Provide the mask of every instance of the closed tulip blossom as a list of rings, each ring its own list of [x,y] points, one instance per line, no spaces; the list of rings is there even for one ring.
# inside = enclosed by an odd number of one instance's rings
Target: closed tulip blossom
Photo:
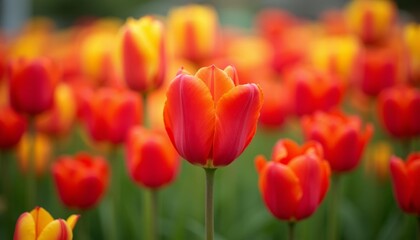
[[[24,133],[26,129],[26,122],[24,117],[14,111],[11,107],[5,106],[0,107],[0,150],[5,150],[10,149],[16,146],[20,140]]]
[[[265,204],[271,213],[278,219],[292,222],[302,220],[311,216],[316,210],[324,198],[329,187],[330,168],[328,162],[324,160],[321,145],[314,141],[310,141],[301,146],[290,140],[280,140],[274,145],[271,161],[267,162],[266,158],[261,155],[256,157],[255,162],[259,177],[259,188]]]
[[[79,209],[89,209],[98,203],[101,199],[108,186],[109,181],[110,169],[106,160],[101,157],[94,157],[84,153],[80,153],[73,157],[67,156],[60,157],[53,165],[52,169],[55,185],[61,200],[67,207]]]
[[[420,181],[420,152],[417,152],[410,154],[405,162],[398,157],[395,156],[391,157],[390,166],[390,170],[392,179],[394,195],[397,202],[400,208],[405,212],[409,214],[413,214],[420,218],[420,193],[418,189]]]
[[[152,90],[161,86],[164,80],[166,73],[166,50],[164,42],[164,28],[162,22],[150,16],[146,16],[136,20],[131,18],[120,28],[118,51],[118,62],[122,77],[129,88],[135,91],[144,92]]]
[[[386,131],[391,135],[398,138],[412,138],[420,135],[420,91],[414,87],[404,86],[396,86],[382,91],[378,98],[377,105],[378,103],[378,114],[382,124]]]
[[[175,178],[178,172],[179,164],[179,157],[176,151],[173,147],[168,137],[158,130],[150,130],[140,127],[135,127],[130,132],[126,145],[126,163],[129,174],[134,181],[147,188],[154,189],[160,188],[172,182]]]
[[[167,99],[164,109],[164,120],[167,132],[173,144],[181,156],[191,163],[208,168],[215,168],[228,165],[238,157],[250,142],[255,133],[258,119],[263,100],[261,89],[255,84],[237,85],[237,79],[236,72],[233,67],[229,66],[224,70],[218,68],[214,66],[200,68],[194,76],[181,71],[172,82],[167,92]]]
[[[19,59],[12,61],[8,72],[10,104],[17,111],[31,115],[35,115],[45,111],[51,108],[53,104],[54,93],[55,87],[59,77],[57,67],[54,62],[46,58],[36,58],[32,60]]]
[[[322,146],[324,150],[325,158],[330,164],[332,171],[340,173],[353,170],[358,164],[360,162],[363,151],[373,132],[373,126],[370,124],[363,126],[359,117],[355,116],[347,116],[339,112],[328,113],[318,112],[310,116],[305,116],[302,120],[302,125],[305,136],[307,140],[314,140],[319,142]]]
[[[14,233],[14,240],[69,240],[73,239],[73,230],[78,220],[79,215],[71,215],[67,220],[59,219],[54,219],[45,209],[40,207],[37,207],[30,212],[26,212],[20,215],[17,221]]]
[[[86,127],[91,138],[96,142],[102,142],[116,144],[122,144],[125,140],[131,127],[141,123],[142,119],[142,101],[139,95],[131,91],[125,89],[103,88],[96,92],[85,95],[85,100],[86,100],[82,115]]]

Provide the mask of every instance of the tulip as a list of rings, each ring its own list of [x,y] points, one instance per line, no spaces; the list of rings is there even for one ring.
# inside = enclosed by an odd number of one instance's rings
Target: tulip
[[[409,60],[409,74],[411,82],[415,84],[420,85],[420,47],[418,43],[418,39],[420,39],[420,24],[416,24],[412,23],[405,26],[403,32],[404,30],[404,41],[409,51],[408,50]]]
[[[374,177],[381,182],[385,182],[389,177],[389,160],[393,152],[393,149],[390,143],[386,141],[378,141],[371,147],[367,149],[367,156],[370,156],[366,160],[365,171],[370,175]]]
[[[73,237],[73,230],[78,220],[79,215],[71,215],[67,220],[59,219],[54,220],[52,216],[44,209],[40,207],[37,207],[30,212],[26,212],[20,215],[17,221],[14,234],[14,240],[71,240]]]
[[[175,54],[180,57],[185,58],[191,61],[198,62],[208,59],[215,56],[218,43],[218,18],[217,13],[214,8],[204,5],[191,4],[190,5],[174,8],[168,13],[168,28],[172,41]]]
[[[418,184],[420,181],[420,152],[416,152],[409,155],[406,162],[402,161],[399,157],[393,156],[390,161],[390,170],[392,179],[394,195],[397,202],[400,208],[405,212],[410,214],[414,214],[418,217],[420,217],[420,193],[418,190]]]
[[[164,28],[162,23],[158,20],[150,16],[146,16],[136,20],[129,18],[120,30],[118,50],[118,62],[121,72],[122,77],[125,81],[128,87],[135,91],[145,92],[160,87],[164,80],[166,72],[166,51],[164,43]]]
[[[360,162],[363,151],[373,132],[373,127],[370,123],[363,127],[360,118],[356,116],[347,116],[338,112],[328,113],[318,112],[310,116],[305,116],[302,120],[302,125],[304,134],[307,140],[314,140],[319,142],[323,146],[325,158],[329,163],[332,171],[340,173],[353,170],[358,164]]]
[[[378,98],[378,114],[382,124],[389,134],[395,137],[409,139],[420,135],[420,91],[414,87],[404,86],[396,86],[382,91]]]
[[[128,132],[131,127],[141,123],[142,117],[142,103],[140,96],[128,90],[123,89],[103,88],[92,94],[92,96],[86,95],[86,100],[83,112],[83,120],[91,138],[98,142],[106,142],[114,144],[118,144],[123,143],[126,139]]]
[[[169,139],[159,131],[155,130],[148,130],[139,126],[131,129],[125,147],[127,169],[133,181],[147,188],[153,189],[157,189],[169,184],[174,180],[178,172],[179,164],[179,158]]]
[[[396,9],[392,1],[386,0],[373,0],[369,1],[359,0],[353,0],[347,7],[347,19],[349,27],[352,31],[360,37],[363,42],[368,43],[377,43],[385,39],[390,33],[395,24],[396,14],[397,16]]]
[[[36,128],[40,131],[44,133],[49,135],[58,137],[66,135],[70,130],[74,122],[76,115],[77,108],[75,99],[72,89],[66,84],[62,83],[57,86],[54,96],[54,100],[53,107],[49,110],[43,113],[37,117],[36,122]]]
[[[110,171],[107,161],[101,157],[94,157],[84,153],[80,153],[73,157],[69,156],[60,157],[52,166],[52,172],[54,179],[55,185],[61,200],[68,208],[89,209],[99,202],[108,186]]]
[[[33,170],[38,177],[43,176],[50,161],[52,157],[53,150],[50,139],[44,134],[36,134],[35,136],[28,134],[24,134],[22,138],[17,147],[17,157],[20,169],[24,173],[31,175]],[[30,181],[36,181],[34,178]]]
[[[255,133],[260,110],[262,106],[262,90],[255,84],[237,85],[236,71],[229,65],[224,71],[214,66],[200,68],[194,76],[181,71],[172,82],[167,92],[167,98],[164,109],[164,120],[167,132],[178,153],[190,163],[208,168],[215,168],[228,165],[239,156],[250,142]]]
[[[19,114],[14,111],[11,107],[5,106],[0,106],[0,150],[5,150],[10,149],[17,145],[24,133],[26,129],[26,122],[24,118]]]
[[[36,58],[35,60],[29,60],[19,59],[11,63],[8,76],[9,80],[9,93],[11,105],[16,111],[26,113],[30,115],[36,115],[52,107],[55,87],[59,76],[57,70],[57,66],[50,60],[46,58]]]
[[[266,206],[275,217],[281,220],[292,221],[298,221],[310,217],[316,210],[324,198],[329,186],[330,169],[327,161],[323,159],[322,147],[316,142],[310,141],[301,146],[290,140],[279,140],[273,148],[272,161],[268,162],[263,155],[256,156],[255,162],[259,177],[259,188]]]
[[[343,93],[343,89],[342,84],[338,78],[331,74],[323,72],[307,66],[300,66],[294,68],[286,73],[285,77],[286,85],[289,89],[291,96],[292,109],[296,115],[301,116],[308,114],[311,114],[318,110],[323,111],[328,111],[335,108],[341,101]]]

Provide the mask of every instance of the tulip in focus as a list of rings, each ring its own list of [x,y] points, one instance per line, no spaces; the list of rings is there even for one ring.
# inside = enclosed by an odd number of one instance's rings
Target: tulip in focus
[[[347,116],[339,112],[328,113],[318,112],[310,116],[305,116],[302,120],[302,125],[305,136],[307,140],[311,140],[318,141],[322,146],[324,150],[325,158],[329,163],[332,171],[340,173],[351,171],[357,166],[361,159],[364,150],[367,143],[371,138],[373,131],[373,125],[367,124],[364,128],[359,117],[355,116]]]
[[[200,68],[194,76],[181,71],[172,82],[167,91],[167,99],[164,109],[164,120],[167,132],[178,153],[190,163],[208,168],[215,168],[228,165],[241,154],[254,136],[260,111],[263,101],[262,91],[255,83],[238,85],[236,70],[230,66],[223,70],[213,66]]]
[[[79,215],[71,215],[67,220],[59,219],[55,219],[44,209],[40,207],[37,207],[30,212],[26,212],[20,215],[17,221],[14,234],[14,240],[69,240],[73,239],[73,230],[78,220]]]
[[[168,13],[168,28],[173,45],[172,46],[176,56],[187,59],[194,62],[198,62],[209,59],[215,56],[217,48],[218,38],[218,16],[216,11],[212,7],[204,5],[198,5],[192,4],[190,5],[174,8]]]
[[[394,26],[396,18],[396,8],[393,3],[393,1],[387,0],[371,0],[367,1],[363,0],[353,0],[347,7],[347,19],[349,27],[353,32],[359,36],[364,43],[376,43],[381,41],[385,39],[391,32]]]
[[[35,172],[38,177],[43,176],[45,173],[53,154],[53,149],[51,141],[46,135],[42,134],[36,134],[34,137],[29,134],[24,134],[22,138],[17,147],[17,157],[20,168],[23,173],[30,174],[29,171],[31,171],[31,165],[34,166]],[[33,144],[33,156],[30,156],[30,152],[31,144]],[[35,161],[32,163],[29,161]]]
[[[157,88],[161,86],[164,80],[166,72],[166,52],[164,40],[164,27],[162,22],[150,16],[146,16],[137,20],[130,18],[127,21],[120,30],[119,39],[119,44],[117,49],[119,69],[122,77],[130,89],[140,92],[146,92]]]
[[[382,124],[389,134],[398,138],[412,138],[420,135],[420,91],[414,87],[404,86],[396,86],[382,91],[378,98],[378,114]]]
[[[36,58],[32,60],[18,59],[11,62],[8,78],[9,78],[9,88],[10,104],[16,111],[26,113],[30,115],[35,115],[51,108],[53,104],[54,93],[55,87],[59,79],[58,70],[54,62],[46,58]]]
[[[54,96],[54,100],[53,107],[49,110],[43,113],[37,117],[36,122],[36,127],[39,131],[49,135],[58,137],[66,135],[70,130],[74,122],[76,115],[77,108],[76,104],[75,97],[72,90],[68,85],[64,83],[60,83],[56,88]]]
[[[308,142],[302,146],[299,146],[294,142],[290,140],[279,140],[273,148],[272,161],[268,162],[263,155],[257,156],[255,160],[256,167],[259,175],[259,188],[266,206],[275,217],[281,220],[292,221],[298,221],[310,217],[316,210],[324,198],[329,187],[330,168],[327,161],[323,160],[322,148],[319,144],[313,141]]]
[[[413,214],[419,217],[420,215],[420,195],[419,188],[418,184],[420,183],[420,152],[417,152],[410,154],[405,162],[399,158],[394,156],[391,159],[390,164],[390,168],[392,179],[394,194],[396,200],[400,208],[405,212],[409,214]]]
[[[98,203],[102,197],[108,186],[109,181],[110,169],[107,161],[101,157],[94,157],[84,153],[79,153],[73,157],[69,156],[64,156],[55,161],[52,167],[52,172],[54,179],[55,185],[61,200],[67,207],[79,209],[89,209]]]
[[[142,101],[139,95],[131,91],[125,89],[101,88],[97,92],[86,95],[86,103],[83,112],[83,120],[91,138],[97,142],[105,142],[115,144],[119,144],[125,141],[131,127],[141,123],[142,119]]]
[[[176,151],[173,147],[169,139],[164,132],[157,130],[148,130],[140,126],[133,128],[131,130],[125,146],[127,168],[132,180],[147,188],[153,189],[157,189],[169,184],[174,180],[178,172],[179,166],[179,157]]]
[[[0,106],[0,150],[5,150],[10,149],[17,145],[24,133],[26,129],[26,122],[24,117],[17,113],[11,108],[7,106]]]

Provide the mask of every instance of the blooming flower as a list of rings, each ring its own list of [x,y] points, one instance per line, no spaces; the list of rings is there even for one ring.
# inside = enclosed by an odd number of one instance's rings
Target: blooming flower
[[[191,163],[210,168],[228,165],[241,154],[254,136],[259,115],[263,100],[262,92],[256,84],[237,85],[238,80],[235,69],[229,65],[224,71],[214,66],[200,68],[194,76],[181,71],[172,82],[167,92],[167,99],[164,109],[164,120],[167,132],[172,142],[179,154]]]

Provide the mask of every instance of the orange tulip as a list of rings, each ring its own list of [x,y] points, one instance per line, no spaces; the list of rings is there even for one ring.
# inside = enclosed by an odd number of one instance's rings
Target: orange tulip
[[[170,139],[180,155],[191,163],[208,168],[221,167],[229,164],[240,155],[252,139],[255,133],[260,110],[262,106],[263,98],[261,89],[255,84],[237,85],[238,81],[235,69],[229,65],[224,71],[214,66],[200,68],[194,76],[181,71],[172,82],[167,92],[167,99],[164,109],[164,122]]]
[[[46,135],[42,134],[36,134],[35,137],[31,136],[28,134],[24,134],[22,138],[17,147],[17,156],[20,169],[23,173],[27,173],[33,170],[29,169],[32,163],[30,162],[32,158],[34,162],[35,170],[37,176],[43,176],[52,157],[53,151],[51,141]],[[30,156],[30,150],[31,144],[33,144],[34,152],[33,151],[34,156]]]
[[[363,128],[361,120],[356,116],[347,116],[339,112],[329,113],[318,112],[310,116],[305,116],[302,120],[302,126],[306,139],[318,141],[323,147],[325,155],[325,159],[329,162],[332,170],[336,172],[344,172],[352,170],[358,165],[365,147],[371,136],[373,131],[373,127],[370,123]]]
[[[124,89],[102,88],[95,93],[87,94],[86,104],[82,116],[86,127],[92,139],[98,142],[106,142],[114,144],[119,144],[125,142],[129,129],[134,126],[141,123],[142,117],[142,104],[140,96],[128,90]]]
[[[160,188],[172,182],[175,178],[178,172],[179,164],[179,158],[168,137],[162,132],[155,130],[150,130],[140,127],[136,127],[131,130],[125,146],[127,168],[132,180],[147,188],[155,189]]]
[[[412,138],[420,135],[420,91],[416,88],[405,86],[399,86],[387,89],[381,92],[378,98],[378,108],[379,118],[384,127],[392,136],[400,138]]]
[[[30,212],[26,212],[20,215],[17,221],[14,234],[14,240],[71,240],[73,237],[73,230],[78,220],[79,215],[71,215],[67,220],[59,219],[54,220],[52,216],[44,209],[40,207],[37,207]]]
[[[19,59],[11,63],[9,74],[9,93],[11,106],[17,111],[33,115],[39,114],[52,107],[55,87],[58,80],[57,66],[50,60],[46,58],[37,58],[33,60],[29,60]]]
[[[420,216],[420,193],[418,189],[418,184],[420,181],[420,152],[416,152],[409,155],[406,162],[395,156],[391,158],[390,164],[390,168],[392,179],[394,194],[395,197],[399,206],[404,212]]]
[[[20,140],[24,133],[26,129],[26,123],[25,119],[21,115],[17,113],[11,108],[7,106],[0,106],[0,149],[3,150],[13,148]]]
[[[101,157],[93,157],[84,153],[80,153],[73,157],[67,156],[60,157],[53,165],[52,170],[55,184],[61,200],[67,207],[81,209],[87,209],[92,207],[99,202],[108,186],[110,171],[107,161]]]
[[[300,147],[294,142],[290,140],[279,140],[274,147],[272,157],[272,161],[268,162],[263,155],[257,156],[255,160],[256,167],[259,174],[259,188],[266,206],[274,216],[281,220],[294,221],[305,219],[313,214],[324,198],[329,186],[330,169],[327,161],[323,160],[322,148],[317,142],[310,141]]]
[[[127,84],[127,86],[133,90],[142,92],[147,91],[160,87],[164,80],[166,72],[166,51],[164,43],[164,31],[163,24],[158,20],[150,16],[145,16],[138,20],[128,19],[121,29],[119,38],[120,42],[118,48],[119,65],[122,77]]]

